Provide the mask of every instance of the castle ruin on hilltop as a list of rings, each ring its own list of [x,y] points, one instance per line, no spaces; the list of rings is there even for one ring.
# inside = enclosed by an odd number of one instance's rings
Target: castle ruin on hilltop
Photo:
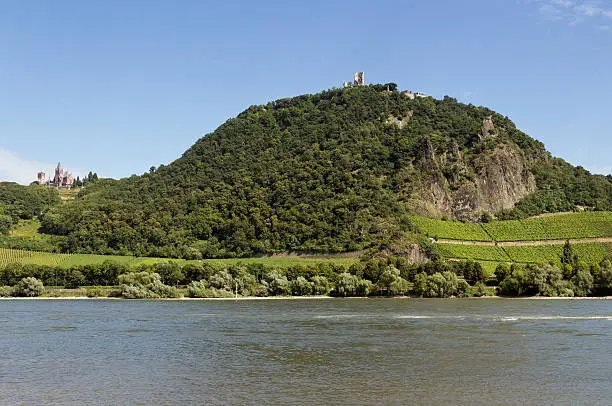
[[[73,184],[73,177],[70,172],[66,171],[62,168],[60,163],[58,163],[55,172],[53,179],[47,176],[46,172],[38,172],[37,177],[38,185],[55,187],[63,189],[68,189],[72,188]]]
[[[352,87],[365,86],[365,72],[354,72],[354,78],[353,82],[344,82],[343,84],[344,88]],[[409,90],[405,90],[400,92],[409,98],[409,99],[413,100],[416,98],[420,98],[429,97],[425,94],[420,92],[413,92]]]
[[[365,85],[365,77],[364,72],[355,72],[354,75],[354,79],[352,83],[350,82],[344,82],[344,87],[361,86]]]

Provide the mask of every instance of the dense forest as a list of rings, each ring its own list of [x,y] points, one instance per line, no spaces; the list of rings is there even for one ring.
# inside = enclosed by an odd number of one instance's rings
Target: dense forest
[[[287,251],[330,253],[359,250],[388,245],[391,240],[422,241],[409,219],[410,214],[476,220],[486,215],[501,218],[518,218],[545,212],[571,210],[579,205],[602,210],[612,210],[612,178],[592,175],[549,155],[542,144],[518,130],[509,119],[486,108],[462,104],[449,97],[439,100],[429,97],[412,99],[390,84],[337,89],[252,106],[201,139],[172,164],[151,169],[148,173],[119,180],[101,179],[82,190],[74,201],[40,211],[41,231],[59,236],[64,251],[129,254],[193,259],[241,256]]]

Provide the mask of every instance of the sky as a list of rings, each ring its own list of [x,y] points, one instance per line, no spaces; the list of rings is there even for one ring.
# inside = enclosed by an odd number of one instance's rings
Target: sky
[[[449,95],[460,101],[488,107],[511,118],[518,127],[545,144],[552,154],[596,173],[612,173],[612,123],[610,113],[612,50],[612,0],[474,0],[280,1],[33,0],[0,0],[0,181],[14,181],[25,184],[35,180],[37,171],[51,172],[58,162],[78,176],[91,171],[105,177],[119,178],[146,172],[150,167],[172,162],[197,140],[251,105],[341,86],[356,71],[364,71],[368,83],[396,82],[399,88],[420,91],[438,98]]]

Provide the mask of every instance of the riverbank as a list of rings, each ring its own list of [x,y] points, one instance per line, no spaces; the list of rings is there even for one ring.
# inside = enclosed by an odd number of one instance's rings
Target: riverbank
[[[330,300],[334,299],[345,300],[365,299],[372,300],[379,299],[383,300],[396,299],[424,299],[420,297],[405,296],[385,297],[380,296],[366,297],[342,297],[320,296],[280,296],[258,297],[253,296],[249,297],[211,298],[193,298],[189,297],[171,298],[135,299],[128,299],[121,297],[97,297],[75,296],[56,297],[44,296],[38,297],[1,297],[0,301],[7,300],[120,300],[133,301],[137,300],[141,301],[145,300],[150,301],[249,301],[272,300]],[[446,298],[447,299],[455,299],[480,300],[484,299],[491,300],[495,299],[528,300],[612,300],[612,296],[588,297],[553,297],[537,296],[519,297],[497,296],[480,296],[482,297]]]

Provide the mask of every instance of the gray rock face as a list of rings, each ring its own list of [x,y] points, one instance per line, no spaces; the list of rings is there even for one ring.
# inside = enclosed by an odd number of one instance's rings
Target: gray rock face
[[[484,212],[492,213],[505,209],[512,208],[517,201],[536,190],[535,178],[521,152],[514,144],[501,144],[492,150],[479,154],[472,160],[465,161],[460,155],[449,157],[437,157],[430,145],[426,143],[424,147],[424,157],[419,164],[420,186],[412,193],[411,202],[418,214],[430,216],[446,216],[454,218],[475,220]]]

